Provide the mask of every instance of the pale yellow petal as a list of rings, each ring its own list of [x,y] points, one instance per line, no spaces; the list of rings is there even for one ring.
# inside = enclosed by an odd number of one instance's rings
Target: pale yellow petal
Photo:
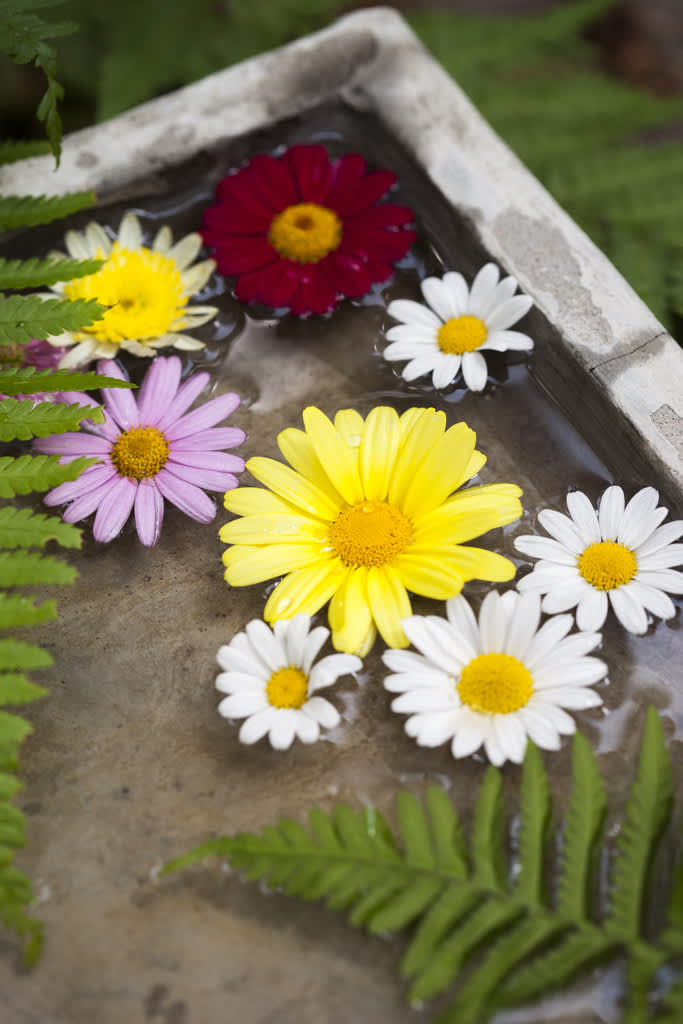
[[[225,567],[225,579],[231,586],[244,586],[265,581],[310,565],[316,567],[322,562],[319,545],[312,543],[291,543],[260,547],[245,545],[233,545],[223,553],[222,560]],[[326,564],[332,560],[326,559]]]
[[[256,456],[247,461],[246,468],[258,481],[292,504],[314,516],[329,521],[338,517],[339,509],[326,493],[287,466],[273,459]]]
[[[467,546],[459,546],[454,549],[453,556],[453,562],[463,574],[465,580],[474,579],[480,579],[495,582],[505,582],[513,579],[517,571],[514,563],[500,554],[480,548]]]
[[[293,513],[298,514],[298,510],[291,504],[267,489],[258,487],[241,487],[226,492],[224,498],[224,507],[234,513],[242,516]]]
[[[312,615],[316,612],[331,598],[347,572],[337,558],[324,563],[320,562],[313,566],[292,572],[279,583],[270,595],[264,610],[264,618],[269,622],[292,617],[300,613]]]
[[[400,417],[401,441],[396,462],[396,469],[389,490],[388,499],[390,503],[401,508],[406,493],[419,466],[444,434],[446,419],[445,414],[431,409],[415,409],[411,408]]]
[[[360,474],[365,497],[374,501],[385,501],[393,475],[399,446],[399,417],[394,409],[387,407],[376,407],[369,413],[365,425],[365,431],[360,449]]]
[[[463,472],[462,478],[456,486],[458,487],[468,480],[475,476],[483,467],[487,461],[487,456],[482,452],[475,449],[468,463]]]
[[[349,505],[360,503],[364,497],[359,471],[357,452],[349,447],[335,429],[333,424],[317,407],[309,406],[303,412],[304,426],[318,458],[332,484]]]
[[[520,488],[510,484],[491,484],[467,489],[453,496],[442,505],[423,516],[415,524],[413,538],[416,544],[464,543],[494,528],[505,525],[518,519],[523,511],[519,500]]]
[[[351,449],[359,449],[365,430],[365,422],[360,414],[356,410],[350,409],[345,409],[337,412],[335,416],[334,423],[335,428],[339,433],[344,441]]]
[[[464,583],[464,578],[454,561],[444,551],[423,553],[410,550],[396,557],[392,563],[393,569],[397,572],[406,588],[414,593],[437,600],[446,600],[460,592]]]
[[[333,635],[333,644],[337,650],[353,653],[362,645],[373,625],[373,621],[367,595],[367,568],[363,567],[355,569],[347,569],[345,577],[331,599],[328,616]]]
[[[465,423],[458,423],[447,431],[436,443],[421,462],[419,466],[411,472],[407,465],[402,466],[402,473],[411,478],[401,505],[402,511],[417,524],[417,519],[441,505],[457,486],[458,481],[462,480],[464,471],[474,450],[476,435]]]
[[[290,514],[270,514],[264,515],[250,515],[227,523],[219,530],[219,538],[225,543],[254,545],[289,544],[296,542],[317,542],[321,548],[328,534],[328,526],[320,521],[294,513]]]
[[[392,648],[407,647],[409,642],[401,626],[401,620],[413,614],[409,597],[398,573],[390,565],[380,567],[371,567],[368,572],[367,586],[368,598],[374,620],[380,634],[387,645]]]
[[[327,495],[330,501],[341,511],[347,504],[336,489],[332,485],[317,456],[310,438],[305,432],[294,428],[286,428],[277,437],[278,446],[283,455],[293,469]]]

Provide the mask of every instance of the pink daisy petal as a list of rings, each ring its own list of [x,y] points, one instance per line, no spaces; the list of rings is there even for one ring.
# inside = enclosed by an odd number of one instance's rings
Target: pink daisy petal
[[[113,479],[117,474],[113,466],[96,465],[87,469],[74,481],[65,482],[48,492],[43,499],[44,503],[49,506],[61,505],[81,497]]]
[[[193,452],[187,453],[177,452],[174,445],[167,465],[175,472],[174,466],[182,466],[200,469],[207,469],[217,472],[242,473],[244,469],[244,459],[232,454],[221,452]]]
[[[234,427],[216,428],[215,427],[200,431],[190,436],[175,439],[173,445],[174,456],[181,452],[220,450],[235,447],[243,443],[246,437],[245,433],[242,429]]]
[[[156,484],[161,494],[169,501],[191,518],[205,524],[213,521],[216,515],[216,507],[209,497],[194,484],[181,479],[164,467],[155,478]]]
[[[167,407],[176,395],[180,382],[182,367],[180,359],[176,356],[167,357],[157,356],[146,374],[138,395],[137,405],[140,425],[153,426],[160,411]]]
[[[181,438],[187,437],[196,432],[211,428],[217,423],[227,418],[237,407],[240,401],[239,396],[234,393],[226,393],[208,401],[196,409],[188,413],[164,429],[167,440],[171,442]]]
[[[183,382],[172,401],[159,414],[154,425],[160,430],[165,432],[168,427],[176,424],[205,388],[209,380],[209,373],[204,372],[193,375]]]
[[[105,543],[110,542],[119,534],[130,514],[134,503],[138,482],[119,476],[106,485],[106,490],[98,506],[93,527],[93,536],[95,540]]]
[[[131,390],[119,388],[111,388],[101,390],[102,400],[107,411],[114,421],[124,430],[140,424],[137,404]],[[103,360],[98,363],[97,367],[98,373],[105,374],[109,376],[117,377],[122,380],[126,379],[115,362],[111,360]]]
[[[109,454],[112,446],[110,442],[104,438],[83,431],[83,432],[69,432],[36,439],[33,444],[33,449],[44,454],[53,454],[75,456],[104,456]]]
[[[142,479],[135,494],[134,510],[136,529],[140,540],[144,546],[155,546],[160,536],[164,512],[164,503],[163,498],[152,479]]]

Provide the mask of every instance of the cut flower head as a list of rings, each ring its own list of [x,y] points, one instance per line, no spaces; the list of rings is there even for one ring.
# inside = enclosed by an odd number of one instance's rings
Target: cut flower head
[[[235,293],[240,301],[261,303],[272,308],[288,307],[294,315],[322,314],[335,308],[341,297],[357,298],[368,292],[373,284],[390,278],[393,263],[404,256],[417,235],[405,226],[415,218],[408,207],[378,202],[396,181],[396,175],[385,170],[367,174],[364,158],[357,154],[346,154],[332,161],[322,145],[297,145],[286,150],[281,156],[257,155],[242,169],[220,180],[216,190],[216,203],[204,212],[202,234],[206,244],[214,248],[218,269],[223,275],[237,277]]]
[[[456,272],[446,273],[443,278],[431,277],[422,280],[421,289],[427,305],[404,299],[393,300],[388,307],[388,314],[402,323],[387,330],[386,337],[391,343],[384,351],[384,358],[391,361],[409,359],[401,374],[405,380],[411,381],[431,372],[433,387],[444,388],[456,379],[461,368],[466,385],[473,391],[481,391],[485,387],[488,371],[483,352],[514,350],[527,351],[533,348],[533,341],[526,334],[508,329],[529,311],[533,301],[525,295],[516,295],[517,283],[511,275],[499,281],[499,270],[495,264],[489,262],[477,273],[470,290],[463,276]]]
[[[203,490],[220,491],[237,486],[236,474],[244,470],[244,460],[221,450],[241,444],[246,436],[240,428],[215,426],[237,408],[240,398],[233,393],[224,394],[186,412],[208,383],[209,373],[196,373],[181,383],[181,360],[177,357],[158,357],[148,369],[136,399],[130,390],[108,389],[102,391],[105,423],[83,422],[81,431],[55,435],[33,441],[34,448],[41,453],[62,455],[64,464],[80,456],[97,458],[100,462],[87,468],[75,481],[64,483],[50,491],[43,499],[49,507],[69,503],[62,517],[68,522],[77,522],[96,512],[92,533],[96,541],[108,542],[118,535],[133,509],[138,537],[145,546],[156,545],[161,531],[165,498],[197,522],[208,523],[214,520],[217,508]],[[97,372],[120,379],[126,379],[116,361],[100,361]],[[70,392],[68,401],[95,406],[94,400],[85,394]]]
[[[497,766],[508,760],[522,762],[528,738],[544,749],[559,750],[561,735],[575,732],[575,721],[566,711],[601,706],[602,698],[590,687],[606,675],[607,665],[588,654],[602,641],[599,633],[579,633],[567,636],[574,622],[571,615],[554,616],[539,628],[541,609],[539,595],[489,592],[482,603],[478,620],[462,595],[447,601],[447,618],[412,616],[402,624],[416,651],[387,650],[382,658],[393,673],[383,680],[387,691],[400,694],[392,703],[392,710],[409,715],[404,730],[422,746],[435,747],[449,741],[455,759],[474,754],[482,745],[490,761]]]
[[[108,308],[102,319],[79,331],[67,332],[49,339],[55,346],[68,346],[71,350],[60,360],[60,368],[77,366],[99,358],[114,358],[121,348],[141,357],[154,357],[160,348],[173,347],[179,350],[203,349],[205,344],[183,333],[185,329],[198,327],[211,319],[219,311],[214,306],[188,305],[188,300],[203,288],[215,266],[213,259],[194,263],[202,244],[199,233],[191,233],[174,244],[170,228],[164,225],[154,237],[151,248],[144,245],[141,227],[136,214],[128,213],[122,218],[117,239],[113,243],[101,225],[91,221],[84,232],[68,231],[64,240],[68,256],[77,259],[104,259],[105,263],[96,273],[52,286],[52,292],[66,299],[94,299]],[[65,253],[53,252],[50,256],[63,257]]]
[[[242,487],[225,495],[225,507],[241,517],[221,527],[220,538],[231,545],[223,555],[226,582],[234,586],[249,585],[284,575],[267,600],[264,616],[269,623],[301,613],[313,614],[330,599],[329,618],[335,649],[364,655],[372,647],[377,629],[390,646],[399,647],[408,643],[400,622],[412,612],[407,590],[441,601],[459,592],[467,579],[506,581],[514,577],[515,565],[499,554],[463,543],[521,517],[520,488],[508,482],[457,490],[482,468],[487,458],[475,448],[475,433],[463,422],[446,429],[445,413],[415,407],[400,415],[390,407],[377,407],[364,419],[354,410],[340,410],[332,423],[316,406],[303,411],[304,431],[286,428],[278,437],[279,448],[292,468],[270,458],[250,458],[246,468],[265,488]]]
[[[525,555],[539,559],[532,572],[519,581],[519,590],[542,593],[544,612],[560,612],[576,607],[577,626],[582,630],[601,629],[610,606],[625,629],[636,634],[646,633],[648,626],[647,612],[665,620],[675,615],[675,607],[667,593],[683,594],[683,574],[671,567],[683,564],[683,544],[674,543],[683,533],[683,520],[662,524],[668,513],[666,507],[658,506],[659,494],[653,487],[646,487],[637,492],[626,505],[622,487],[612,485],[601,496],[598,513],[586,495],[579,491],[570,492],[567,497],[568,516],[549,508],[539,512],[539,522],[551,537],[526,535],[515,538],[515,547]]]
[[[325,627],[310,628],[310,616],[300,614],[289,620],[276,622],[272,631],[262,620],[253,620],[226,645],[219,648],[217,660],[223,671],[216,679],[216,688],[227,695],[218,706],[219,713],[229,719],[245,719],[240,729],[239,740],[246,744],[254,743],[267,734],[271,745],[277,749],[288,749],[296,737],[306,744],[318,741],[321,728],[330,729],[339,725],[340,715],[331,703],[318,695],[318,691],[333,684],[340,676],[355,672],[363,668],[360,658],[347,654],[330,655],[316,662],[316,657],[330,634]]]

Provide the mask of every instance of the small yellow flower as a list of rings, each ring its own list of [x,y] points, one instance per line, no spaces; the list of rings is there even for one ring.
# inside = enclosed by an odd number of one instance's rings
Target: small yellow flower
[[[97,273],[53,286],[51,291],[67,299],[94,299],[108,308],[101,320],[80,331],[67,332],[49,339],[52,344],[71,348],[59,363],[61,368],[81,365],[97,358],[114,358],[120,347],[138,356],[153,357],[162,348],[170,346],[182,350],[203,349],[203,343],[180,332],[204,324],[216,314],[218,308],[211,306],[188,306],[188,300],[204,286],[215,266],[214,260],[206,260],[192,265],[202,245],[199,233],[189,234],[173,245],[171,230],[166,225],[158,231],[150,248],[143,245],[141,228],[136,214],[128,213],[122,218],[117,239],[113,243],[99,223],[91,222],[83,233],[67,231],[65,242],[68,256],[80,259],[104,259],[105,263]],[[64,253],[54,252],[51,256],[62,257]]]
[[[377,629],[390,647],[405,647],[408,642],[400,622],[412,613],[408,591],[442,601],[460,592],[465,581],[476,578],[499,582],[514,578],[515,565],[499,554],[462,543],[521,517],[520,487],[506,483],[477,486],[453,493],[481,469],[487,458],[475,448],[476,435],[464,422],[447,429],[445,413],[413,407],[400,416],[390,407],[375,407],[365,420],[354,410],[340,410],[332,423],[318,408],[310,407],[303,412],[304,430],[286,429],[278,437],[278,445],[289,466],[269,458],[255,457],[246,466],[264,488],[236,488],[225,495],[225,507],[240,516],[220,529],[220,538],[231,545],[223,555],[226,581],[233,586],[249,585],[284,575],[269,597],[264,614],[269,623],[303,613],[312,615],[330,600],[329,619],[335,649],[363,656],[373,645]]]

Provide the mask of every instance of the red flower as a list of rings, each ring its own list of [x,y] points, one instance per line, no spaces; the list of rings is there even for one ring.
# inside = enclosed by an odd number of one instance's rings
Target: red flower
[[[342,297],[360,297],[370,290],[372,283],[388,279],[392,272],[391,264],[404,256],[417,235],[403,226],[415,219],[409,207],[378,202],[397,179],[390,171],[367,173],[364,158],[352,153],[331,161],[323,145],[289,147],[280,157],[257,155],[246,167],[222,179],[216,187],[217,203],[205,210],[201,232],[205,243],[214,248],[218,271],[227,276],[237,276],[236,297],[244,302],[259,302],[272,307],[290,307],[292,314],[324,313],[334,308]]]

